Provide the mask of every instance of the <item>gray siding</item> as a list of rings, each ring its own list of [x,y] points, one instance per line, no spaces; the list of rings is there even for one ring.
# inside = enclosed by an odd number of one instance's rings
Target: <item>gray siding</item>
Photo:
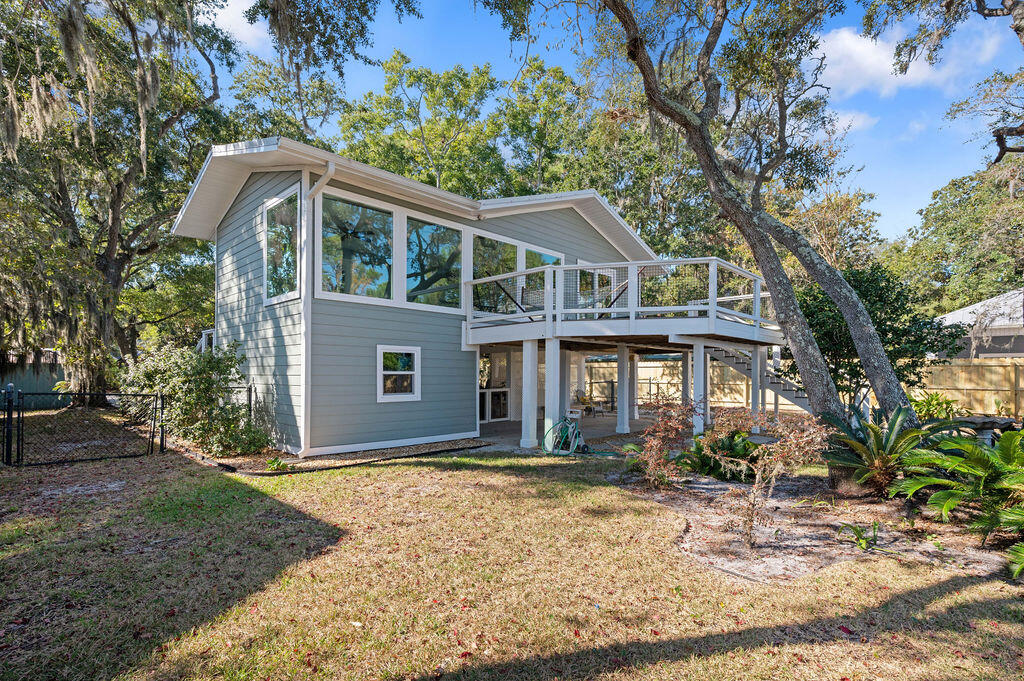
[[[476,429],[476,394],[477,376],[476,353],[461,350],[462,317],[458,315],[332,300],[314,299],[312,312],[311,425],[310,447],[324,447],[472,432]],[[378,344],[417,346],[421,347],[421,386],[419,401],[378,403],[376,392],[376,348]]]
[[[481,229],[528,243],[556,252],[566,254],[566,264],[574,264],[581,259],[589,263],[620,262],[628,259],[620,253],[576,211],[570,208],[564,208],[486,219],[474,224]]]
[[[302,360],[301,299],[265,306],[263,302],[262,201],[283,192],[301,179],[298,171],[284,172],[252,173],[217,229],[217,300],[216,333],[218,344],[239,341],[239,350],[247,358],[241,370],[256,387],[259,400],[271,418],[276,440],[280,446],[299,448],[302,407],[301,372]]]

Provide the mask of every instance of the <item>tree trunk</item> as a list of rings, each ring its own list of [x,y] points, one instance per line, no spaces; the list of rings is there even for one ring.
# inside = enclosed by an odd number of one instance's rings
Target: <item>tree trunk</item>
[[[728,180],[717,159],[709,133],[703,128],[692,129],[688,127],[685,131],[689,147],[693,150],[702,168],[713,198],[731,222],[735,224],[751,249],[771,295],[779,323],[788,341],[806,391],[813,413],[819,416],[827,414],[841,416],[845,411],[831,375],[807,321],[799,307],[791,281],[785,272],[776,250],[769,237],[759,230],[752,210],[738,191]]]
[[[869,314],[856,292],[837,270],[828,263],[801,234],[762,211],[755,218],[762,232],[769,234],[796,256],[803,267],[822,288],[839,310],[847,325],[865,373],[883,411],[888,415],[900,407],[908,408],[912,413],[907,425],[916,424],[916,415],[905,391],[895,372]]]

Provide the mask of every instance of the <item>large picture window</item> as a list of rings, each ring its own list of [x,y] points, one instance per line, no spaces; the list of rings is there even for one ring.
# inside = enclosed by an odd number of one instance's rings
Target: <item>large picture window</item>
[[[525,263],[526,269],[530,269],[550,265],[561,265],[561,258],[557,256],[528,249],[525,250]],[[526,284],[527,291],[543,291],[544,281],[544,273],[536,273],[527,275]]]
[[[420,347],[377,345],[377,402],[420,400]]]
[[[456,308],[460,307],[461,269],[461,247],[462,233],[458,230],[441,225],[426,222],[410,217],[407,222],[407,301],[411,302]]]
[[[297,246],[298,222],[298,193],[296,192],[280,200],[267,204],[264,214],[265,233],[265,299],[269,302],[291,297],[298,292],[298,269]]]
[[[324,194],[322,200],[321,258],[322,262],[322,290],[329,292],[384,298],[392,298],[392,249],[393,217],[391,213]]]
[[[516,271],[517,267],[517,245],[477,235],[473,243],[473,278],[478,279]],[[477,310],[505,314],[513,312],[520,307],[517,301],[518,294],[518,283],[507,280],[474,286],[474,304]]]

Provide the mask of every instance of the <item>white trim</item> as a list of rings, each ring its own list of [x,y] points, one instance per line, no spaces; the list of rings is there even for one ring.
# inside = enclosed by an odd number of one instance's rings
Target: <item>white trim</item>
[[[402,346],[377,344],[376,349],[376,373],[377,403],[416,401],[421,400],[421,346]],[[383,355],[387,352],[412,354],[414,359],[414,371],[383,371]],[[413,393],[384,393],[384,378],[384,374],[411,375],[413,379]]]
[[[315,271],[312,265],[312,253],[310,232],[318,226],[318,217],[315,209],[316,197],[310,197],[310,192],[303,192],[303,213],[299,238],[302,265],[300,269],[304,274],[300,279],[300,290],[302,298],[300,322],[302,338],[301,397],[302,404],[301,419],[299,424],[300,452],[306,451],[311,440],[312,428],[311,418],[312,402],[311,378],[312,372],[312,314],[311,275],[315,276]],[[309,187],[310,174],[307,170],[302,172],[301,182],[304,187]]]
[[[395,206],[374,200],[368,197],[332,187],[328,184],[317,196],[315,210],[319,216],[318,227],[315,232],[314,265],[316,272],[316,284],[313,289],[314,297],[322,299],[332,299],[353,302],[394,305],[396,284],[395,251],[396,222],[399,216]],[[322,223],[324,194],[346,202],[353,203],[390,214],[392,218],[391,239],[391,298],[386,298],[334,292],[325,290],[323,286]]]
[[[524,269],[526,250],[558,258],[562,265],[566,265],[566,255],[531,243],[416,210],[354,192],[326,185],[317,195],[314,210],[316,217],[313,264],[315,283],[313,287],[313,296],[318,299],[384,306],[465,316],[463,304],[464,283],[473,280],[473,243],[476,236],[494,240],[516,247],[516,270]],[[322,272],[322,218],[323,212],[322,199],[325,194],[374,209],[390,213],[392,217],[391,297],[387,298],[335,292],[324,290]],[[431,224],[443,226],[460,232],[462,255],[460,278],[460,307],[449,307],[406,301],[407,285],[407,222],[409,217]],[[403,240],[399,249],[399,237]]]
[[[302,248],[301,237],[301,225],[304,218],[301,193],[301,180],[275,196],[264,199],[261,206],[261,213],[262,279],[262,295],[264,307],[297,299],[301,296],[301,284],[303,269],[301,259]],[[296,209],[297,213],[295,229],[296,251],[295,257],[296,275],[296,289],[273,297],[267,297],[268,249],[268,227],[267,214],[269,210],[291,198],[294,194],[296,201]]]
[[[421,437],[361,443],[342,445],[332,445],[310,448],[301,456],[305,457],[356,452],[359,451],[408,446],[453,440],[475,438],[479,437],[479,429],[473,431]]]

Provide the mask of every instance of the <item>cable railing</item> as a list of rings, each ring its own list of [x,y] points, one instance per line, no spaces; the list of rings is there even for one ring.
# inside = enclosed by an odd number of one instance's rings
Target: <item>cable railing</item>
[[[594,321],[630,321],[640,333],[648,320],[680,319],[701,320],[712,326],[719,320],[765,330],[778,331],[770,298],[757,275],[718,258],[692,258],[675,260],[545,266],[475,279],[464,283],[464,307],[469,329],[542,322],[549,327],[541,335],[550,337],[555,327],[564,323]]]

